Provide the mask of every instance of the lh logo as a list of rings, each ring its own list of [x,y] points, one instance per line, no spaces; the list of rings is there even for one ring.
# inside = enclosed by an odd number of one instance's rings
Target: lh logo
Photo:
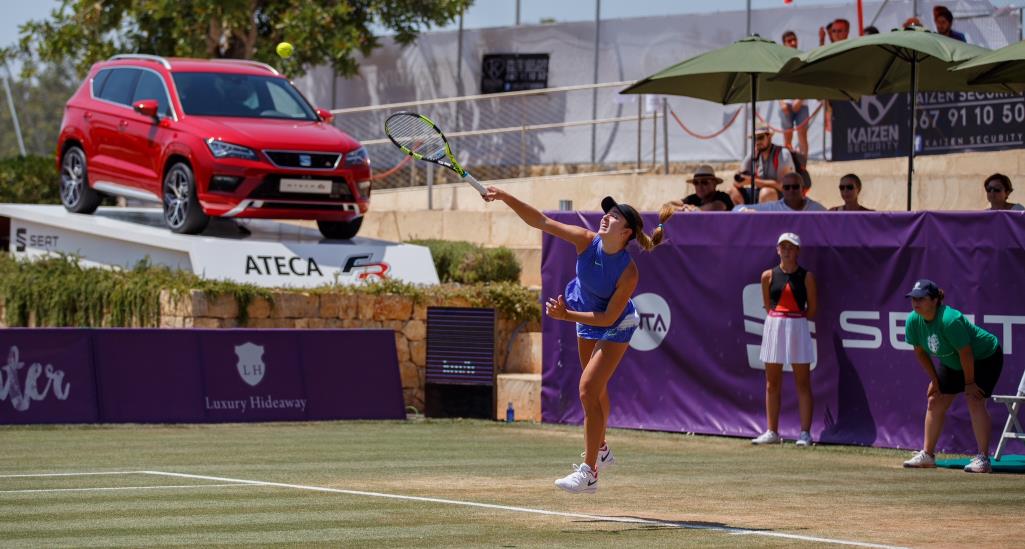
[[[264,376],[266,368],[262,358],[265,349],[261,346],[248,342],[242,345],[235,346],[235,353],[238,358],[237,366],[239,374],[244,381],[251,386],[255,386],[261,382]]]

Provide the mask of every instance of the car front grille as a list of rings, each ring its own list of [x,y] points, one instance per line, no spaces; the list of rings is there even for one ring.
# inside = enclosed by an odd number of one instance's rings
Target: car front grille
[[[250,193],[247,198],[258,199],[306,200],[330,202],[350,202],[355,200],[345,179],[341,177],[331,178],[331,194],[280,192],[280,181],[282,177],[287,178],[318,180],[327,178],[312,178],[308,176],[284,175],[271,174],[265,177],[263,181]]]
[[[279,151],[265,150],[264,152],[275,166],[285,168],[293,168],[323,170],[335,169],[342,155],[338,153],[324,153],[293,151]]]

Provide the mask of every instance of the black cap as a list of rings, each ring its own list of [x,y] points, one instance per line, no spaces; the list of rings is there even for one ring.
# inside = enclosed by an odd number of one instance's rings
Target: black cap
[[[905,297],[916,298],[929,297],[936,298],[940,296],[940,291],[937,285],[933,281],[926,279],[919,279],[915,284],[911,291],[907,293]]]
[[[643,229],[643,223],[640,216],[636,210],[627,204],[623,204],[617,203],[611,196],[607,196],[602,200],[601,205],[603,212],[608,213],[611,209],[615,208],[623,215],[628,227],[632,229],[632,234],[630,239],[634,239],[638,233]]]

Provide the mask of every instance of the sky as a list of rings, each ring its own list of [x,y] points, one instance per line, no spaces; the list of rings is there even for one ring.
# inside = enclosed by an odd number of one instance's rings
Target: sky
[[[602,18],[618,18],[718,11],[744,10],[748,0],[600,0]],[[526,24],[535,24],[546,18],[551,18],[558,22],[594,20],[596,0],[520,0],[520,22]],[[5,15],[0,20],[0,46],[8,46],[18,41],[18,26],[30,20],[46,19],[52,10],[60,6],[61,0],[0,0],[0,11]],[[464,17],[464,28],[475,28],[514,25],[516,0],[476,0]],[[793,0],[792,4],[801,6],[847,4],[852,0]],[[753,9],[775,8],[786,9],[784,0],[751,0]],[[990,0],[996,6],[1025,6],[1025,0]],[[446,29],[456,29],[458,24],[454,23]],[[893,3],[902,3],[901,0],[893,0]],[[866,19],[871,18],[871,14],[866,13]]]

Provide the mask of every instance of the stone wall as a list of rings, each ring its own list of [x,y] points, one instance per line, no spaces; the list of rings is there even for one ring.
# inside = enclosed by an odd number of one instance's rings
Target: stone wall
[[[427,307],[470,307],[466,298],[456,297],[415,303],[413,298],[399,295],[375,295],[281,292],[272,294],[271,299],[257,298],[247,305],[248,319],[246,328],[382,328],[394,331],[405,404],[423,412],[426,359]],[[162,292],[160,298],[160,328],[240,328],[238,321],[239,306],[233,295],[212,296],[196,290],[178,300],[168,291]],[[533,341],[540,346],[540,338],[524,338],[523,333],[540,332],[540,322],[521,324],[499,314],[496,326],[495,360],[500,374],[508,372],[540,371],[540,351],[531,347]]]

